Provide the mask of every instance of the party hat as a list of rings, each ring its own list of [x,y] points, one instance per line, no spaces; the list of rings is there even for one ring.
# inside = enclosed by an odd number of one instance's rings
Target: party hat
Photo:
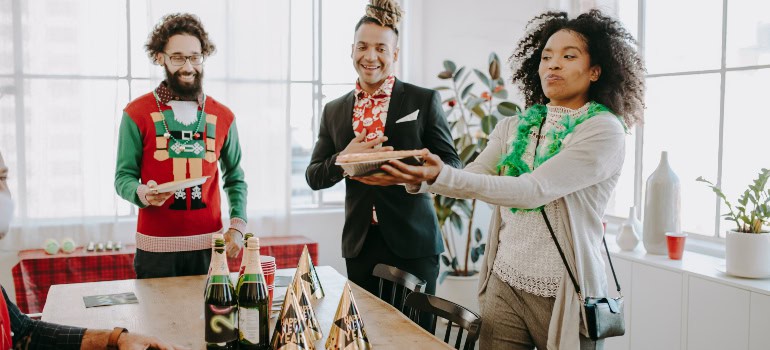
[[[301,279],[306,289],[314,299],[320,299],[325,296],[324,292],[307,247],[307,245],[305,245],[295,273],[294,279]]]
[[[310,302],[310,298],[304,285],[300,279],[295,279],[292,284],[294,291],[298,298],[298,303],[300,308],[304,323],[306,337],[312,342],[316,340],[321,340],[323,336],[320,325]]]
[[[277,350],[309,350],[314,349],[313,345],[309,343],[305,335],[301,312],[293,288],[287,288],[286,294],[271,340],[271,348]]]
[[[327,341],[325,346],[327,350],[368,350],[372,348],[365,331],[363,321],[358,311],[352,292],[350,285],[346,282],[332,325]]]

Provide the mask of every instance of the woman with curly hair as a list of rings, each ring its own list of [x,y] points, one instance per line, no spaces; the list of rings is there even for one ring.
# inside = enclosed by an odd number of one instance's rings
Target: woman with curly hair
[[[548,12],[534,18],[510,59],[514,73],[512,82],[522,89],[528,108],[519,115],[502,120],[489,137],[488,145],[472,164],[461,170],[446,166],[435,155],[429,154],[423,167],[409,166],[397,161],[383,166],[384,170],[406,183],[410,192],[427,191],[458,198],[476,198],[495,205],[479,292],[481,311],[484,320],[480,340],[481,349],[594,349],[603,347],[602,341],[592,341],[586,337],[584,312],[581,301],[551,236],[553,232],[584,296],[601,297],[608,295],[605,268],[601,253],[603,230],[601,219],[620,175],[625,155],[624,144],[626,130],[642,120],[644,84],[644,66],[634,47],[634,40],[618,22],[595,9],[570,20],[565,13]]]

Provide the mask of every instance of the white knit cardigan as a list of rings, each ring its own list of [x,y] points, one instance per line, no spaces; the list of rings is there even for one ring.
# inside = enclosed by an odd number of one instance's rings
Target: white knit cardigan
[[[619,177],[625,154],[625,131],[617,117],[609,113],[601,113],[580,124],[564,140],[561,151],[531,172],[517,177],[499,176],[497,165],[502,156],[509,153],[513,139],[517,133],[518,117],[510,117],[501,121],[489,137],[488,145],[475,161],[462,170],[444,166],[433,185],[417,187],[406,186],[410,192],[431,192],[457,198],[475,198],[494,205],[485,258],[482,265],[479,298],[482,303],[498,247],[501,218],[498,207],[535,208],[555,200],[563,201],[560,205],[566,237],[557,237],[584,296],[603,297],[607,295],[607,285],[604,262],[601,254],[603,227],[601,222],[606,206]],[[549,327],[548,340],[548,349],[579,349],[579,332],[585,333],[585,319],[584,310],[566,270],[558,289]]]

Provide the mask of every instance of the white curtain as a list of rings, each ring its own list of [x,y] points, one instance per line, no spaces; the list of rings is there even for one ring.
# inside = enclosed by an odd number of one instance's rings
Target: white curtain
[[[163,68],[151,64],[143,47],[148,35],[164,14],[187,11],[199,16],[218,51],[205,62],[204,92],[230,107],[235,114],[241,142],[244,169],[249,187],[249,230],[260,235],[287,234],[290,199],[289,178],[288,78],[290,9],[288,1],[189,1],[133,1],[118,0],[54,1],[33,0],[16,2],[21,7],[15,10],[8,2],[0,1],[0,23],[9,23],[8,28],[21,28],[21,45],[14,45],[14,30],[0,32],[0,57],[4,62],[0,67],[0,149],[10,168],[9,184],[17,203],[16,218],[10,234],[0,242],[0,250],[9,251],[40,247],[45,239],[73,237],[79,245],[91,240],[133,242],[136,209],[116,194],[113,185],[118,129],[123,108],[130,100],[150,91],[163,79]],[[23,62],[6,64],[5,57],[21,57]],[[226,197],[223,192],[223,216],[228,214]]]

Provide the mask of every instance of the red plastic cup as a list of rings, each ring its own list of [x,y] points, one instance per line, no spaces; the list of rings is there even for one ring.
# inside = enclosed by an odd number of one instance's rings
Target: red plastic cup
[[[681,260],[682,258],[685,245],[686,233],[670,232],[665,233],[666,236],[668,251],[669,258],[673,260]]]
[[[268,287],[269,305],[269,309],[272,309],[273,294],[274,288],[270,287]]]
[[[270,305],[272,305],[273,296],[274,282],[276,267],[275,258],[271,256],[267,256],[261,255],[260,259],[268,291]]]

